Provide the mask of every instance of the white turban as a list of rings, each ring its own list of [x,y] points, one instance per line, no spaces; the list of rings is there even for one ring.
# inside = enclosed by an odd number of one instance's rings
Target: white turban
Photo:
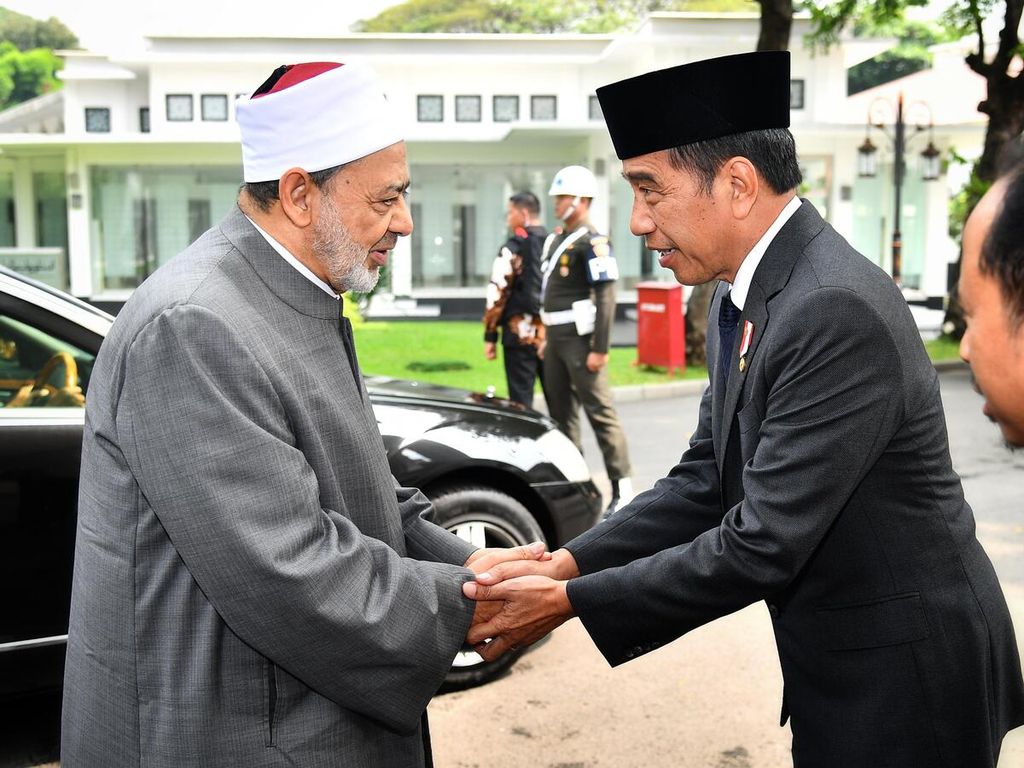
[[[236,115],[241,133],[244,178],[246,182],[276,181],[290,168],[298,167],[310,172],[319,171],[356,160],[403,140],[398,122],[371,66],[362,63],[311,62],[282,67],[249,98],[241,98],[236,105]]]

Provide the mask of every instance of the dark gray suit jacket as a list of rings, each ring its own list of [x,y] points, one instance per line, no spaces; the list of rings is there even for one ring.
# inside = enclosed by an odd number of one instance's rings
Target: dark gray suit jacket
[[[423,519],[430,505],[418,491],[396,488],[365,389],[354,377],[339,328],[339,303],[284,262],[237,209],[142,284],[122,310],[100,352],[88,390],[62,732],[62,766],[332,766],[414,768],[424,764],[420,717],[464,639],[474,609],[460,589],[472,573],[460,567],[473,548]]]
[[[688,449],[669,475],[615,516],[568,544],[584,576],[569,583],[569,597],[590,635],[612,665],[644,654],[703,624],[761,599],[769,604],[785,681],[784,708],[792,717],[794,764],[834,768],[994,766],[1003,734],[1024,720],[1024,690],[1014,633],[996,575],[975,536],[975,521],[951,465],[937,378],[902,294],[886,274],[858,254],[805,202],[774,239],[756,271],[737,334],[727,389],[711,385],[702,399],[698,426]],[[708,361],[718,361],[717,310],[725,287],[720,287],[710,309]],[[743,322],[754,325],[753,340],[739,371]]]

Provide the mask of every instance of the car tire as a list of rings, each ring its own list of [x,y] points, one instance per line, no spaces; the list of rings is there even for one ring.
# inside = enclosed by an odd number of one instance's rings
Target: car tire
[[[489,488],[477,486],[444,487],[431,494],[434,508],[434,522],[480,547],[511,547],[545,540],[544,534],[535,519],[521,503],[505,493]],[[458,655],[441,688],[441,692],[458,690],[484,684],[501,675],[515,663],[524,651],[510,652],[492,662],[485,661],[466,644]]]

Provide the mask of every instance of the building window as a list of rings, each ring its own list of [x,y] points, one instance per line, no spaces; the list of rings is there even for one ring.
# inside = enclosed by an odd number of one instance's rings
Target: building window
[[[143,133],[150,133],[150,107],[141,107],[139,110],[139,130]]]
[[[109,133],[111,129],[109,108],[86,108],[85,109],[85,132],[105,133]]]
[[[443,96],[439,95],[417,95],[417,120],[420,122],[443,122]]]
[[[589,98],[589,106],[588,115],[590,120],[603,120],[603,115],[597,95],[591,95]]]
[[[493,98],[493,118],[494,122],[513,122],[519,120],[519,97],[516,95],[495,95]]]
[[[481,122],[481,97],[477,95],[457,95],[455,98],[455,119],[459,122]]]
[[[494,206],[503,200],[501,190],[547,189],[551,179],[559,169],[560,165],[537,163],[529,158],[518,157],[510,164],[412,164],[410,170],[417,189],[410,210],[416,225],[409,240],[412,288],[477,287],[487,283],[494,260],[491,243],[507,240],[504,216],[494,216]],[[622,179],[621,184],[632,193],[627,183]]]
[[[802,79],[792,79],[790,85],[790,109],[796,110],[800,110],[804,109],[804,85],[805,81]]]
[[[167,120],[171,122],[193,121],[193,98],[191,94],[168,94],[166,97],[166,110]]]
[[[60,247],[66,254],[68,245],[67,220],[67,185],[66,176],[63,170],[44,170],[33,173],[32,189],[35,196],[36,224],[36,245],[43,248],[52,247]],[[58,270],[61,275],[65,272],[63,263]],[[66,285],[62,284],[57,286],[65,290]]]
[[[211,224],[211,203],[209,199],[189,199],[188,204],[189,238],[190,243],[196,240],[210,228]]]
[[[116,166],[90,166],[91,207],[89,232],[94,285],[97,293],[134,289],[152,271],[189,245],[198,235],[235,206],[241,169],[236,166],[173,166],[134,167]]]
[[[803,181],[800,187],[800,197],[806,199],[816,206],[820,215],[827,221],[831,218],[829,203],[833,184],[832,159],[827,156],[801,156],[800,161],[800,168]]]
[[[537,121],[554,121],[557,117],[557,97],[553,95],[536,95],[531,97],[531,119]]]
[[[203,94],[201,97],[201,116],[203,121],[227,121],[228,117],[227,95],[223,94]]]

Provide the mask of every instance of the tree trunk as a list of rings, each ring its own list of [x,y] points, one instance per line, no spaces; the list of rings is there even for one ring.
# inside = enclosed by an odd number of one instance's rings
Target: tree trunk
[[[710,302],[719,281],[713,280],[707,283],[695,286],[686,305],[685,334],[685,351],[687,365],[701,366],[706,364],[706,348],[707,320]]]
[[[989,78],[987,98],[979,104],[978,109],[989,116],[983,152],[977,163],[976,171],[979,178],[990,182],[996,179],[999,171],[998,164],[1003,148],[1019,137],[1024,129],[1024,90],[1019,76],[1011,77],[1004,73]]]
[[[758,0],[761,9],[760,24],[760,32],[756,51],[788,50],[794,10],[792,0]]]
[[[974,173],[984,182],[994,182],[1000,172],[999,163],[1003,148],[1020,137],[1024,128],[1024,79],[1020,74],[1010,75],[1009,70],[1021,43],[1017,34],[1024,9],[1024,0],[1006,0],[1003,25],[998,49],[990,62],[986,62],[984,40],[979,20],[978,31],[978,50],[967,57],[966,62],[971,69],[986,78],[987,96],[978,106],[978,110],[989,117],[982,154],[974,168]],[[962,338],[966,326],[959,300],[956,282],[950,289],[942,331],[955,339]],[[962,262],[962,247],[954,276],[958,281]],[[979,198],[967,201],[967,216],[978,202]]]

